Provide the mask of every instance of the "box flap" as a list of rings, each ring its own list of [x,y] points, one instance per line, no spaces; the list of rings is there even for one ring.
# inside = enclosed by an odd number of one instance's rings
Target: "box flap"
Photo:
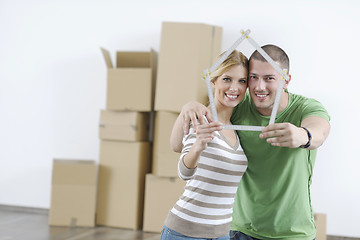
[[[97,165],[95,161],[89,160],[78,160],[58,159],[54,159],[53,164],[52,181],[52,185],[96,185]]]
[[[103,48],[100,48],[104,57],[107,68],[113,68],[113,66],[110,55],[109,51]]]
[[[151,67],[151,61],[150,52],[117,52],[116,68],[147,68]]]
[[[139,112],[121,111],[101,110],[100,117],[100,126],[111,125],[121,125],[130,126],[136,124],[136,119],[143,113]]]
[[[93,160],[87,160],[71,159],[53,159],[55,165],[56,164],[88,164],[93,165],[97,163]]]

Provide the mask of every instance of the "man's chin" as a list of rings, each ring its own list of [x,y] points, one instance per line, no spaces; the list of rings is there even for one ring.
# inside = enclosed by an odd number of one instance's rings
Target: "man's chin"
[[[265,116],[270,116],[272,111],[272,106],[274,105],[269,106],[268,104],[260,103],[255,103],[255,106],[259,113],[260,113]]]

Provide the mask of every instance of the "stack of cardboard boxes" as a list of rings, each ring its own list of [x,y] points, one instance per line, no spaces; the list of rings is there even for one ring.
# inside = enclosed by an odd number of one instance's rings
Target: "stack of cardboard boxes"
[[[145,176],[150,170],[151,152],[151,117],[153,109],[155,84],[156,65],[157,57],[155,51],[145,52],[117,52],[116,59],[116,67],[113,67],[109,52],[103,48],[102,51],[108,68],[107,77],[107,95],[106,110],[102,110],[100,116],[99,136],[101,140],[100,147],[99,172],[97,198],[97,209],[96,224],[106,226],[134,229],[142,229],[143,211]]]
[[[206,104],[208,99],[206,84],[202,79],[202,74],[203,70],[210,67],[213,63],[221,50],[222,28],[205,24],[164,22],[162,28],[155,96],[155,117],[153,151],[152,173],[146,176],[144,219],[143,231],[160,232],[167,214],[184,190],[185,182],[177,177],[177,166],[180,154],[172,151],[170,147],[169,140],[173,125],[183,105],[192,100]]]

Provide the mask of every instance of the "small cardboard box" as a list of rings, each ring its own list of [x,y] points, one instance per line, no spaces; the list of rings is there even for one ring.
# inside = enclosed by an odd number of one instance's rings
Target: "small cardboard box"
[[[197,23],[187,23],[163,22],[162,29],[159,56],[158,71],[155,98],[155,111],[167,111],[180,112],[183,105],[192,99],[200,102],[206,104],[208,100],[207,88],[204,80],[202,80],[204,70],[210,68],[214,63],[221,50],[222,28],[220,27]]]
[[[170,146],[170,138],[173,126],[178,116],[178,113],[168,112],[163,111],[159,111],[155,113],[154,136],[153,145],[153,152],[152,173],[157,176],[173,177],[177,177],[177,166],[180,155],[179,153],[173,152]]]
[[[319,240],[325,240],[327,239],[326,230],[326,214],[320,213],[316,213],[315,212],[314,217],[316,228],[316,239]]]
[[[149,172],[150,156],[150,142],[134,142],[108,141],[102,140],[100,144],[100,152],[97,209],[96,224],[105,226],[125,228],[137,230],[142,228],[145,181],[145,175]]]
[[[109,140],[132,141],[150,141],[150,134],[149,136],[150,128],[150,112],[124,112],[105,110],[101,110],[100,116],[99,133],[99,138],[103,140]]]
[[[51,201],[51,205],[49,215],[49,224],[52,226],[93,227],[95,223],[96,193],[97,167],[95,161],[85,160],[68,160],[54,159],[53,164],[52,184]]]
[[[182,194],[183,193],[186,182],[179,178],[169,177],[161,177],[155,176],[151,174],[147,174],[146,177],[145,203],[144,210],[144,219],[143,230],[149,232],[161,232],[163,225],[168,213]]]
[[[156,72],[157,56],[155,51],[151,49],[151,52],[117,52],[117,58],[116,67],[113,67],[109,51],[101,48],[108,69],[107,76],[107,97],[106,108],[110,110],[122,110],[139,111],[144,112],[153,110],[154,101],[155,85]]]

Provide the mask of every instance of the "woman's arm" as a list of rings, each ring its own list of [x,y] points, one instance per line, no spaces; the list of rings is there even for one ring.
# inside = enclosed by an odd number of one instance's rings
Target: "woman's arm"
[[[189,133],[190,122],[193,123],[194,130],[196,133],[199,121],[200,125],[207,123],[203,117],[206,116],[209,122],[212,122],[210,110],[202,104],[195,101],[191,101],[183,106],[182,110],[174,124],[171,135],[170,140],[170,145],[173,151],[177,152],[181,152],[182,147],[182,139],[184,135]],[[217,130],[221,130],[219,123]]]

